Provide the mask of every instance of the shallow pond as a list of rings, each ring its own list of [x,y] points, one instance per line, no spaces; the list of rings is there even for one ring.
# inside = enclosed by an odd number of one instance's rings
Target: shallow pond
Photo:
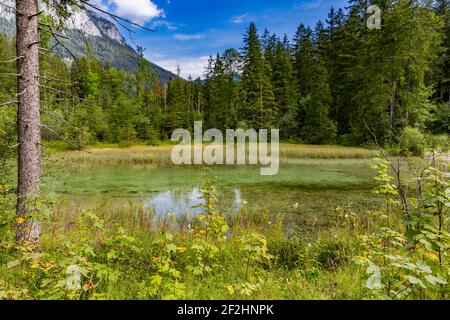
[[[298,163],[282,166],[277,176],[260,176],[258,167],[244,166],[217,166],[212,168],[210,178],[214,179],[217,190],[219,208],[226,213],[236,212],[244,202],[251,209],[267,209],[273,214],[286,213],[288,219],[300,222],[322,218],[333,213],[336,206],[350,206],[356,210],[360,208],[370,208],[378,205],[379,199],[370,191],[374,187],[373,174],[366,160],[303,160]],[[200,198],[200,187],[204,178],[202,167],[186,166],[117,166],[113,167],[99,166],[70,166],[47,170],[45,181],[46,191],[69,199],[80,205],[89,204],[100,199],[106,199],[114,203],[126,203],[131,199],[143,202],[145,206],[153,208],[159,215],[170,213],[177,215],[189,214],[193,215],[199,212]]]

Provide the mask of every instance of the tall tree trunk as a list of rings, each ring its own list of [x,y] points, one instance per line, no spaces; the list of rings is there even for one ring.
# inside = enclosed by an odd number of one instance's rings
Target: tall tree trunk
[[[389,110],[390,116],[390,128],[392,129],[394,124],[395,108],[395,99],[396,95],[395,90],[395,86],[394,77],[392,73],[392,77],[390,83],[390,112]]]
[[[18,164],[17,215],[18,224],[16,236],[17,240],[35,242],[39,241],[41,230],[41,225],[37,216],[37,207],[36,202],[39,196],[40,188],[41,162],[40,111],[39,68],[39,42],[37,4],[37,0],[16,0],[17,56],[21,58],[17,62],[17,72],[19,76],[17,81],[18,101],[18,141],[19,145]]]

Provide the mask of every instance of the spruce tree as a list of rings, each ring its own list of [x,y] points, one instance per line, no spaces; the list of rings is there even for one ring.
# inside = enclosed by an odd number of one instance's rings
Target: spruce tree
[[[334,143],[336,138],[336,127],[333,121],[329,117],[330,105],[332,101],[328,83],[328,78],[327,71],[321,60],[318,50],[313,41],[313,34],[310,28],[301,24],[299,27],[295,37],[294,54],[295,72],[298,88],[299,97],[297,114],[298,128],[298,135],[305,143],[320,144],[325,144]]]
[[[294,76],[294,71],[292,61],[290,44],[287,35],[284,35],[283,41],[278,40],[275,46],[272,69],[272,85],[274,89],[275,98],[277,105],[277,119],[276,119],[278,126],[281,130],[281,134],[284,139],[288,139],[293,133],[294,125],[294,117],[296,102],[296,88]]]
[[[243,96],[240,119],[246,121],[247,125],[256,129],[262,128],[266,128],[271,126],[276,116],[276,105],[274,96],[268,73],[268,67],[263,58],[261,44],[255,24],[251,22],[244,39],[244,46],[241,51],[242,71],[241,85]]]

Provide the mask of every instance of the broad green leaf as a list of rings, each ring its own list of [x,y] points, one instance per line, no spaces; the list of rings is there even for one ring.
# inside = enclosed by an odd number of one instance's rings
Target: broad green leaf
[[[436,277],[432,275],[427,275],[425,278],[429,283],[433,285],[440,284],[446,285],[447,283],[448,282],[444,279],[440,277]]]
[[[370,275],[366,283],[366,287],[371,290],[375,290],[382,289],[383,285],[381,281],[381,271],[379,267],[375,265],[371,264],[368,268],[366,272]]]
[[[20,263],[20,260],[15,260],[7,263],[7,268],[10,269],[15,267],[19,265],[20,265],[21,261]]]
[[[423,288],[426,289],[426,287],[422,281],[422,280],[419,279],[415,277],[410,275],[407,275],[403,277],[409,282],[414,285],[418,285]]]
[[[176,245],[171,243],[172,244],[167,244],[166,247],[167,252],[176,252],[177,248],[177,246]]]

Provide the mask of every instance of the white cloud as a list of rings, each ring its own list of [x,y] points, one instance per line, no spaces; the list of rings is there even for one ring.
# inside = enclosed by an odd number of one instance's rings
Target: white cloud
[[[106,9],[119,16],[130,20],[136,23],[143,24],[150,21],[155,18],[160,17],[164,17],[165,15],[163,10],[158,8],[154,2],[150,0],[91,0],[91,4],[98,6],[99,8]]]
[[[200,33],[196,33],[198,34],[175,34],[174,37],[176,39],[182,41],[196,40],[200,40],[205,38],[205,35]]]
[[[169,22],[165,20],[157,20],[153,22],[152,25],[153,28],[164,27],[168,29],[166,30],[173,31],[178,30],[178,26]]]
[[[240,24],[246,21],[248,17],[248,14],[241,14],[243,15],[236,16],[231,19],[232,22],[236,24]]]
[[[166,59],[153,55],[149,57],[151,61],[164,68],[176,74],[177,72],[177,68],[180,67],[181,71],[181,76],[186,79],[190,76],[194,79],[199,78],[197,77],[203,78],[204,72],[209,60],[209,56],[191,57],[187,57],[175,59]]]

